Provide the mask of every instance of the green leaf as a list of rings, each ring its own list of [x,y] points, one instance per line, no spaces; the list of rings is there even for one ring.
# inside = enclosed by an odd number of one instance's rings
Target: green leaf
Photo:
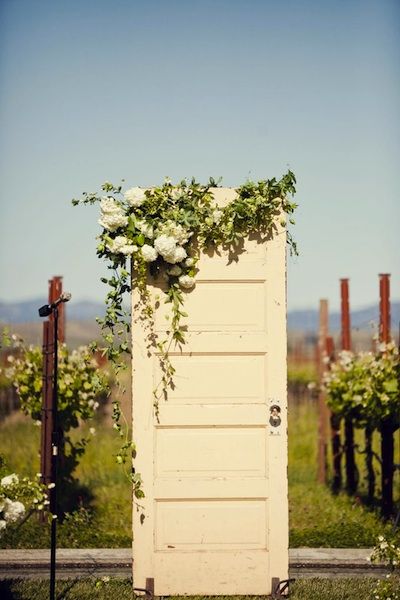
[[[392,379],[388,381],[384,381],[383,386],[386,392],[390,393],[394,393],[398,391],[398,382],[396,379]]]
[[[143,246],[145,242],[145,238],[143,234],[141,233],[137,236],[136,237],[136,242],[139,246]]]

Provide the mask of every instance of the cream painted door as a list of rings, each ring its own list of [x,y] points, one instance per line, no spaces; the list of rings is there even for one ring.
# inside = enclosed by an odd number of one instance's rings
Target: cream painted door
[[[226,254],[201,257],[196,286],[186,297],[185,310],[188,314],[188,341],[181,352],[172,352],[172,360],[176,369],[175,388],[161,404],[158,421],[153,412],[152,391],[161,376],[157,356],[148,354],[141,323],[133,321],[133,432],[137,447],[136,468],[142,475],[146,497],[133,512],[134,586],[141,588],[151,588],[156,595],[189,594],[229,595],[271,593],[271,577],[286,579],[288,575],[288,519],[287,486],[285,243],[285,232],[281,230],[274,240],[266,243],[248,242],[238,261],[230,263]],[[161,336],[165,330],[167,309],[162,303],[156,314],[156,326]],[[224,203],[236,193],[227,188],[216,190],[216,198]],[[133,292],[133,306],[137,300]]]

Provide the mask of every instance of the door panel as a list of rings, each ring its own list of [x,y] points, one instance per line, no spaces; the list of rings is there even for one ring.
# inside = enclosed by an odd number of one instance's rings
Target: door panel
[[[156,595],[183,594],[269,594],[271,577],[287,578],[288,558],[286,399],[285,256],[285,235],[283,230],[273,241],[252,240],[246,243],[242,253],[234,260],[225,253],[201,256],[195,288],[185,296],[187,342],[182,349],[172,348],[171,360],[176,370],[175,387],[160,404],[158,418],[153,413],[152,391],[162,377],[157,355],[149,355],[141,322],[133,320],[133,429],[137,446],[136,469],[142,474],[146,496],[141,507],[134,507],[134,581],[136,587],[153,587]],[[168,325],[166,318],[169,308],[161,300],[156,316],[156,330],[163,336]],[[234,195],[234,190],[218,189],[216,195],[222,204]],[[271,406],[278,406],[280,421],[275,428],[270,423]],[[133,291],[133,307],[138,299]],[[154,293],[160,296],[160,288],[155,288]]]

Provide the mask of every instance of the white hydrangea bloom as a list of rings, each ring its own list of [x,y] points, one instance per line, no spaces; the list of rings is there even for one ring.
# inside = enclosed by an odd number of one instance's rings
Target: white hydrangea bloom
[[[154,247],[151,246],[147,244],[144,244],[141,249],[142,254],[145,261],[148,262],[152,262],[156,260],[158,255],[158,254]]]
[[[0,519],[0,531],[1,531],[6,528],[6,521],[2,519]]]
[[[1,481],[1,485],[3,486],[7,486],[11,485],[16,484],[19,482],[19,479],[17,474],[13,473],[2,478]]]
[[[175,200],[179,199],[183,194],[183,190],[180,188],[174,188],[171,193],[171,198]]]
[[[128,218],[122,214],[112,214],[108,215],[105,215],[98,221],[101,226],[105,229],[109,231],[114,231],[119,228],[126,226],[128,222]]]
[[[120,205],[118,205],[114,199],[115,198],[107,197],[103,197],[100,203],[100,207],[102,214],[111,214],[116,212],[120,212],[122,210]]]
[[[155,239],[154,246],[157,253],[161,255],[167,262],[176,262],[170,259],[174,257],[176,249],[176,241],[174,237],[162,234]]]
[[[136,224],[137,227],[142,234],[149,239],[153,239],[154,235],[154,231],[153,226],[148,223],[144,221],[137,221]]]
[[[223,211],[219,210],[220,209],[215,209],[212,214],[214,223],[218,224],[220,221],[223,215]]]
[[[174,238],[176,243],[176,244],[183,245],[186,243],[191,235],[191,233],[186,230],[183,226],[174,222],[175,221],[167,220],[159,229],[159,233],[162,235],[166,235]]]
[[[175,251],[174,254],[174,261],[175,263],[183,261],[186,258],[187,254],[184,248],[180,246],[177,246]]]
[[[112,253],[118,254],[129,255],[133,253],[137,247],[125,236],[117,236],[106,245]]]
[[[7,522],[15,522],[24,515],[25,511],[25,506],[21,502],[17,501],[12,501],[6,498],[4,502],[4,506],[3,511],[4,517]]]
[[[124,192],[124,195],[125,199],[131,206],[136,207],[137,207],[141,206],[146,199],[146,197],[145,192],[140,188],[138,187],[134,187]]]
[[[195,279],[192,277],[188,275],[183,275],[179,277],[179,283],[184,289],[188,289],[192,288],[195,284]]]
[[[101,212],[101,217],[98,222],[105,229],[109,231],[114,231],[120,227],[126,226],[128,222],[128,218],[125,214],[123,208],[117,204],[115,200],[111,198],[106,197],[101,200],[100,206]]]
[[[182,270],[178,265],[174,265],[171,269],[168,270],[168,272],[170,275],[177,276],[181,275],[182,271]]]

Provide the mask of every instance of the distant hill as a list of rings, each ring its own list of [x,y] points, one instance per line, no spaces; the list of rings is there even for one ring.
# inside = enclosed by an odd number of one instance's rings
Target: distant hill
[[[38,308],[48,302],[43,298],[33,299],[33,300],[10,303],[0,301],[0,331],[2,326],[8,326],[12,332],[21,336],[26,342],[38,345],[42,345],[42,323],[44,319],[39,318],[38,313]],[[69,346],[76,347],[101,338],[100,329],[95,319],[99,316],[103,316],[104,312],[104,305],[99,302],[85,301],[69,302],[66,309],[67,320],[66,325],[66,338]]]
[[[48,301],[44,298],[35,299],[11,303],[0,301],[0,322],[11,324],[32,323],[41,320],[38,315],[38,309]],[[101,302],[87,301],[71,301],[66,306],[68,320],[75,321],[80,321],[93,320],[98,316],[104,315],[104,306]]]
[[[288,312],[288,329],[293,330],[313,332],[318,330],[319,316],[318,310],[314,309],[294,310]],[[371,322],[379,323],[379,308],[376,304],[365,308],[356,310],[351,312],[351,327],[354,329],[368,329]],[[391,305],[391,318],[392,328],[394,332],[398,332],[400,317],[400,302],[393,302]],[[330,331],[334,332],[340,330],[341,322],[341,316],[339,312],[332,312],[329,316],[329,325]]]
[[[67,306],[67,324],[71,332],[75,331],[78,339],[81,331],[83,338],[87,334],[96,335],[98,328],[94,318],[104,315],[104,306],[101,302],[87,301],[71,301]],[[11,303],[0,301],[0,323],[20,326],[27,324],[41,331],[41,320],[38,316],[38,308],[47,302],[44,298]],[[293,310],[288,312],[288,329],[293,331],[316,332],[318,328],[318,321],[319,317],[317,308],[306,310]],[[379,310],[377,305],[364,308],[353,311],[351,315],[351,324],[353,329],[368,329],[371,321],[379,323]],[[393,331],[398,332],[400,317],[400,302],[393,302],[391,306],[392,327]],[[334,332],[340,330],[340,312],[331,312],[330,317],[330,330]]]

